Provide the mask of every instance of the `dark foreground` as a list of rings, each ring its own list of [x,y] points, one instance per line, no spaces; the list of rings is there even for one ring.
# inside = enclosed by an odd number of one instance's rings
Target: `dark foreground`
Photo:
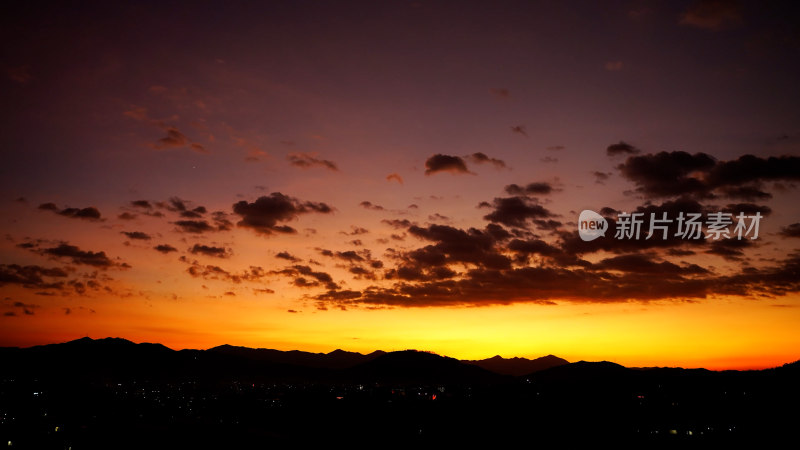
[[[35,352],[30,349],[1,349],[0,354],[0,444],[5,448],[65,449],[154,448],[264,448],[340,442],[356,446],[499,444],[519,440],[532,446],[556,442],[573,448],[575,444],[599,442],[681,447],[731,443],[768,444],[792,436],[798,429],[800,390],[797,383],[800,370],[797,363],[770,370],[737,372],[673,369],[629,369],[610,363],[575,363],[553,367],[523,376],[501,375],[448,358],[417,352],[388,353],[345,367],[276,363],[268,358],[209,351],[175,352],[133,344],[124,348],[92,345],[71,348],[54,346]]]

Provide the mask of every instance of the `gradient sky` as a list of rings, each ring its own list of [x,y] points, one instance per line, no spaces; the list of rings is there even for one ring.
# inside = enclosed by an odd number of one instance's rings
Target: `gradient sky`
[[[716,368],[767,368],[800,359],[800,87],[800,13],[788,5],[722,1],[678,2],[160,2],[4,3],[2,14],[0,217],[0,346],[27,346],[90,337],[116,336],[181,348],[207,348],[222,344],[327,352],[337,348],[362,352],[416,348],[462,358],[558,355],[569,360],[609,360],[631,366],[665,365]],[[758,239],[615,239],[612,232],[590,243],[578,239],[577,216],[584,208],[603,213],[613,224],[621,212],[667,213],[673,219],[681,212],[762,214]]]

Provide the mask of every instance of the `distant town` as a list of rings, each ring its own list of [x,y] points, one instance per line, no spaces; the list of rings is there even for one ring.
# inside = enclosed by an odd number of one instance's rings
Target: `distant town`
[[[66,343],[24,348],[0,348],[0,438],[8,448],[259,448],[270,443],[293,444],[394,442],[410,444],[428,442],[444,444],[511,441],[525,437],[635,443],[707,443],[761,441],[788,433],[796,427],[795,419],[780,411],[790,411],[800,397],[797,381],[800,366],[797,362],[768,370],[715,372],[702,369],[660,368],[632,369],[608,362],[569,362],[551,355],[533,360],[496,357],[478,361],[463,361],[415,350],[362,354],[338,350],[327,354],[225,346],[202,350],[173,350],[158,344],[136,344],[119,338],[97,339],[84,338]]]

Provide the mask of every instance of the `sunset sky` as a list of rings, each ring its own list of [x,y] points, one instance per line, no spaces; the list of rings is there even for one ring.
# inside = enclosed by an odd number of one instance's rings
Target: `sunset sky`
[[[555,354],[568,360],[608,360],[629,366],[679,366],[717,369],[771,367],[800,359],[800,14],[788,5],[720,1],[488,2],[391,1],[387,2],[158,2],[4,3],[0,16],[2,39],[0,150],[0,346],[25,346],[111,336],[181,348],[207,348],[223,344],[318,352],[422,349],[464,359]],[[758,237],[706,239],[682,239],[671,224],[668,239],[645,239],[649,219],[640,239],[616,239],[613,224],[622,212],[666,215],[729,213],[761,216]],[[578,214],[588,208],[610,219],[612,231],[589,243],[578,238]]]

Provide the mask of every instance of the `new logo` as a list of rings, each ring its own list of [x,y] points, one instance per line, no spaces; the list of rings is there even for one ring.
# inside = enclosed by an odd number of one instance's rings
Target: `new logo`
[[[591,210],[583,210],[580,214],[578,224],[579,237],[584,241],[591,241],[605,235],[605,234],[608,229],[608,224],[605,218]]]

